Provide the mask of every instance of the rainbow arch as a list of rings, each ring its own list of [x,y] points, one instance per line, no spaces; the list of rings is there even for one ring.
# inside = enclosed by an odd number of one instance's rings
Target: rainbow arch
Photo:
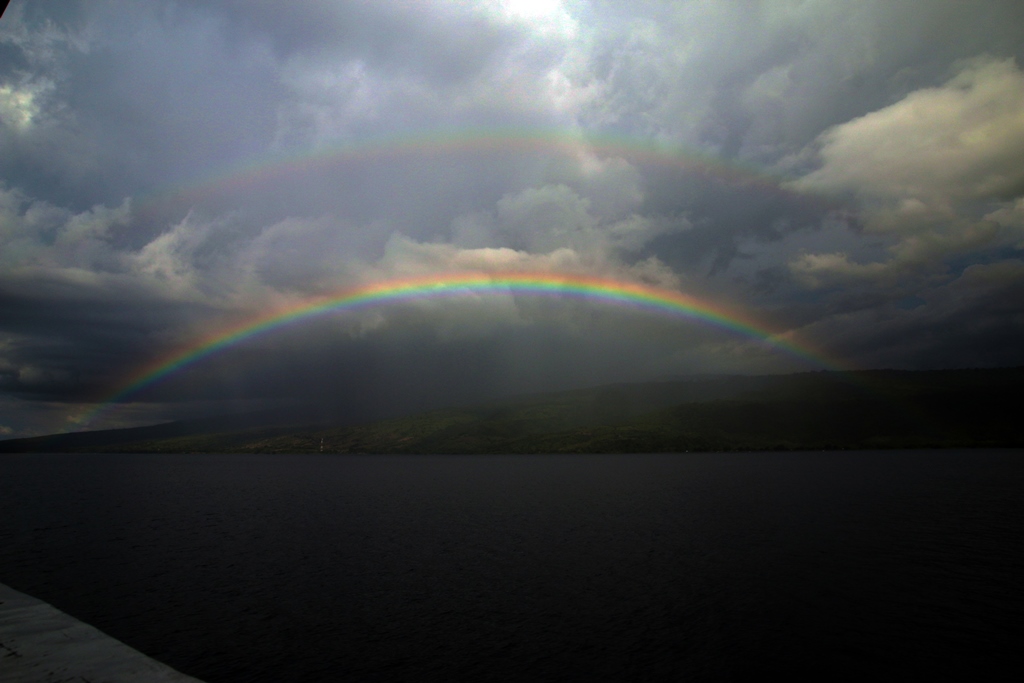
[[[322,315],[375,307],[394,303],[428,299],[445,299],[503,294],[522,296],[578,299],[633,308],[710,325],[739,336],[766,343],[780,352],[818,369],[845,371],[839,364],[826,359],[806,346],[783,337],[741,314],[716,304],[675,291],[623,280],[574,274],[542,272],[501,272],[481,273],[461,272],[388,280],[354,287],[334,294],[281,309],[262,313],[197,339],[137,370],[114,391],[102,399],[98,407],[78,420],[79,425],[87,424],[110,406],[171,375],[222,350],[263,334]]]
[[[482,127],[474,128],[429,130],[388,134],[303,149],[296,152],[253,157],[189,181],[165,188],[143,199],[143,205],[156,204],[175,197],[198,197],[222,190],[230,191],[261,184],[289,174],[323,170],[339,163],[355,163],[417,155],[505,151],[550,152],[570,155],[586,153],[627,158],[645,164],[685,168],[734,184],[750,186],[785,195],[798,194],[782,186],[787,179],[770,173],[750,163],[724,159],[709,153],[651,140],[621,135],[552,128]],[[825,198],[800,193],[806,201],[824,203]]]

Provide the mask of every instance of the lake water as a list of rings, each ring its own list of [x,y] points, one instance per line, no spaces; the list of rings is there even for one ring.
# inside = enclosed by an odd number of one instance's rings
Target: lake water
[[[0,582],[44,600],[179,670],[212,683],[357,680],[719,680],[775,671],[843,681],[879,675],[966,679],[1022,672],[1020,631],[1024,616],[1024,451],[955,451],[583,456],[452,456],[5,455],[0,458]]]

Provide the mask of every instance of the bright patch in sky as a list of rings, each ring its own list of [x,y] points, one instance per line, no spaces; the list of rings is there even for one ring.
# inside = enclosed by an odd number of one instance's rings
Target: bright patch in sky
[[[578,25],[560,0],[491,0],[486,3],[487,8],[510,20],[526,24],[539,34],[560,35],[566,37],[574,37],[578,30]]]
[[[18,129],[24,129],[30,126],[38,113],[38,107],[35,101],[36,93],[28,89],[20,89],[7,85],[0,87],[0,122]]]

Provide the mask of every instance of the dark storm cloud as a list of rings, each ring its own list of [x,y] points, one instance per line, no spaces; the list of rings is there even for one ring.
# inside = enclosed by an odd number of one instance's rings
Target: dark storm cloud
[[[117,379],[116,368],[142,363],[175,342],[166,330],[188,329],[210,312],[206,306],[169,301],[131,291],[130,287],[89,287],[43,276],[4,282],[0,290],[0,307],[4,312],[4,335],[2,339],[3,389],[17,396],[53,399],[93,400],[109,392],[109,388]]]
[[[1024,316],[1020,303],[1024,290],[1024,260],[1008,259],[997,263],[970,266],[947,284],[934,287],[917,297],[881,301],[820,320],[811,327],[822,342],[852,357],[859,357],[867,367],[901,367],[919,369],[951,367],[993,367],[1019,365],[1021,361],[1020,342],[1024,329]]]
[[[645,207],[664,215],[686,215],[693,227],[689,230],[659,238],[648,249],[670,264],[688,271],[696,269],[715,276],[728,268],[736,258],[744,258],[744,244],[778,242],[794,232],[818,228],[830,213],[842,210],[842,202],[814,196],[785,192],[769,183],[736,184],[714,178],[660,174],[658,181],[646,184],[650,189]]]
[[[13,417],[0,421],[4,436],[56,428],[141,365],[237,320],[359,283],[457,270],[557,270],[618,277],[724,299],[855,364],[925,367],[1022,363],[1019,263],[1024,249],[1024,127],[1024,7],[1018,2],[679,2],[275,2],[267,1],[15,2],[0,21],[0,399]],[[557,316],[516,300],[470,309],[392,307],[356,318],[304,326],[226,353],[139,397],[117,424],[228,402],[287,396],[358,413],[357,404],[413,406],[511,392],[698,371],[753,371],[783,367],[741,341],[703,330],[603,316],[591,306]],[[485,149],[380,151],[218,184],[211,179],[340,146],[467,129],[558,130],[583,137],[554,151],[508,144]],[[609,133],[684,151],[678,167],[589,146],[587,133]]]

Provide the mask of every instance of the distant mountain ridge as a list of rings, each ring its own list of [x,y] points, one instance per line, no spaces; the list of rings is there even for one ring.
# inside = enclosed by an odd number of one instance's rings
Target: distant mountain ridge
[[[400,453],[478,453],[651,452],[948,447],[1024,447],[1024,430],[1020,427],[1024,368],[921,371],[872,370],[851,373],[811,372],[784,375],[695,377],[676,381],[621,384],[523,397],[355,424],[343,424],[341,419],[317,424],[297,424],[295,417],[260,414],[178,422],[139,428],[65,434],[0,442],[0,452],[77,452]]]

